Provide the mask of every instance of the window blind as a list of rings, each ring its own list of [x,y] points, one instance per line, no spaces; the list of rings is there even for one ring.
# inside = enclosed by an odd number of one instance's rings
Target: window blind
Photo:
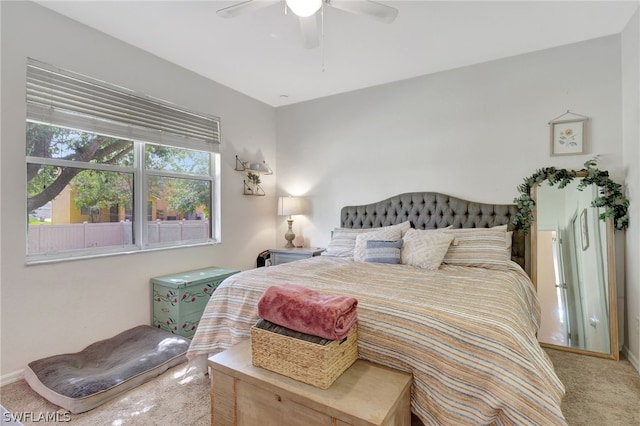
[[[132,139],[184,148],[215,152],[219,152],[220,136],[220,120],[216,117],[190,111],[163,101],[135,93],[129,90],[65,70],[61,70],[29,58],[27,65],[27,118],[34,121],[127,139]]]

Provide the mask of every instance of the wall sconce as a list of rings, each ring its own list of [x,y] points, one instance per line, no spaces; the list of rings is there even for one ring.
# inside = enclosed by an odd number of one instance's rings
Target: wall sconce
[[[293,220],[291,216],[303,213],[302,202],[302,198],[298,197],[286,196],[288,197],[279,197],[278,204],[278,215],[283,216],[288,216],[287,222],[288,224],[288,229],[285,236],[287,243],[284,248],[293,248],[296,246],[291,242],[295,239],[295,235],[292,229]]]

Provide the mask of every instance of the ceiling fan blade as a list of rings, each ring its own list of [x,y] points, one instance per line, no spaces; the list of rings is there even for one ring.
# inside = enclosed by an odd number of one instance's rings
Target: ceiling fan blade
[[[394,21],[398,13],[398,9],[376,2],[367,0],[353,1],[354,0],[344,1],[324,0],[326,4],[335,8],[348,12],[366,16],[384,23],[390,23]]]
[[[300,29],[302,34],[303,42],[303,47],[307,49],[315,48],[319,46],[319,37],[318,24],[319,14],[315,14],[308,17],[299,17]]]
[[[222,17],[227,18],[232,18],[269,6],[279,2],[277,1],[247,0],[240,3],[217,10],[217,14]]]

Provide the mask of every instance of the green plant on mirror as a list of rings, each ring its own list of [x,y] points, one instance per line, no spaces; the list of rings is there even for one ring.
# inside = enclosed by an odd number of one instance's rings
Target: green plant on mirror
[[[558,188],[563,188],[575,178],[581,179],[577,189],[582,190],[592,184],[596,185],[599,189],[599,195],[591,203],[592,207],[600,207],[605,209],[599,216],[600,220],[612,219],[615,229],[622,230],[626,229],[629,224],[628,210],[629,200],[624,196],[621,185],[614,182],[609,178],[609,172],[597,169],[597,159],[592,159],[584,163],[585,168],[579,171],[562,169],[558,169],[554,167],[548,167],[536,170],[534,174],[524,179],[523,183],[517,187],[521,195],[513,200],[520,211],[513,217],[513,224],[515,228],[528,232],[533,222],[533,209],[535,202],[531,196],[531,190],[536,184],[540,184],[545,181],[551,186],[558,185]],[[585,174],[580,178],[578,174]]]

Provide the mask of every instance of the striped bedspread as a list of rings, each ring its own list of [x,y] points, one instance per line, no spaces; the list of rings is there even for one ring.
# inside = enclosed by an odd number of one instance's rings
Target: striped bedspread
[[[321,256],[277,266],[246,271],[226,279],[213,294],[186,355],[193,361],[228,348],[250,337],[250,328],[257,320],[257,303],[267,286],[286,283],[300,284],[328,294],[350,295],[358,298],[359,353],[362,358],[413,373],[412,410],[426,425],[567,425],[559,406],[564,390],[549,359],[537,342],[536,331],[539,324],[539,305],[530,281],[522,269],[514,263],[505,271],[446,265],[433,272],[411,266],[356,262],[350,259]]]

